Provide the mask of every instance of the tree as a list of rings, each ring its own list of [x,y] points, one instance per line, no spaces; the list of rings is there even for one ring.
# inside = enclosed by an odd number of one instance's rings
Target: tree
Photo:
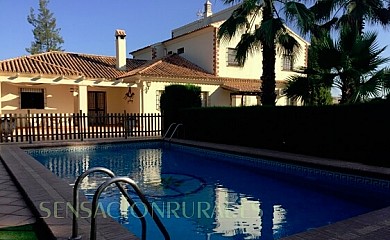
[[[277,47],[281,47],[283,53],[294,57],[300,48],[300,46],[296,39],[290,35],[278,13],[274,4],[275,0],[266,0],[262,1],[256,0],[245,0],[241,1],[235,0],[224,0],[225,4],[229,4],[241,2],[241,3],[228,19],[221,25],[218,34],[219,39],[226,39],[230,41],[235,35],[244,32],[241,36],[241,40],[236,47],[236,59],[239,63],[244,64],[247,57],[251,52],[262,50],[262,75],[260,78],[262,82],[261,87],[261,101],[262,105],[269,105],[274,106],[276,102],[276,98],[275,89],[276,85],[275,74],[275,64],[277,51]],[[256,18],[262,14],[261,21],[258,28],[254,29],[256,22]]]
[[[390,77],[390,71],[386,68],[380,68],[381,65],[389,61],[389,58],[383,58],[379,55],[386,49],[379,47],[376,41],[378,35],[373,32],[364,33],[363,35],[358,35],[351,33],[352,29],[349,31],[345,30],[340,33],[339,39],[335,41],[331,38],[326,39],[313,46],[319,57],[317,62],[319,67],[323,72],[313,69],[308,69],[316,76],[329,86],[333,85],[340,89],[341,93],[341,97],[340,104],[363,102],[373,97],[379,97],[382,93],[382,89],[384,86],[384,81],[388,81]]]
[[[328,71],[330,70],[322,69],[318,66],[317,60],[318,54],[314,52],[316,50],[311,45],[308,50],[308,66],[297,71],[300,75],[295,75],[289,78],[285,89],[284,90],[284,94],[289,98],[296,101],[301,101],[304,105],[308,106],[312,106],[329,105],[333,103],[331,92],[332,80],[330,79],[326,80],[321,78],[330,72]]]
[[[166,87],[160,98],[160,103],[161,111],[164,116],[164,129],[167,129],[171,123],[178,122],[179,113],[180,109],[186,108],[201,107],[201,88],[197,86],[188,84],[188,85],[173,84]]]
[[[321,1],[316,1],[314,5],[308,8],[304,4],[297,2],[291,2],[287,4],[286,11],[289,21],[295,21],[303,34],[310,33],[312,46],[310,48],[317,56],[313,58],[310,62],[312,66],[309,65],[305,72],[308,78],[316,78],[322,85],[330,87],[332,83],[341,90],[342,94],[340,103],[350,103],[364,101],[369,97],[376,97],[382,88],[383,93],[388,91],[387,85],[389,69],[378,69],[380,64],[386,63],[388,59],[378,56],[385,49],[380,49],[376,43],[376,33],[371,33],[365,34],[364,29],[367,22],[374,23],[378,23],[384,26],[390,24],[390,3],[386,1],[374,0],[376,1],[368,1],[354,0],[350,1],[332,0],[323,0]],[[293,79],[294,81],[289,84],[287,94],[295,96],[303,95],[307,97],[308,93],[301,89],[297,89],[297,79]],[[332,28],[338,32],[338,40],[333,41],[330,33]],[[302,86],[303,76],[299,85]],[[314,73],[315,77],[308,75]],[[386,9],[385,1],[388,5]],[[317,61],[321,61],[320,65]]]
[[[31,54],[35,54],[44,52],[55,51],[62,51],[61,46],[64,42],[63,38],[60,35],[60,30],[62,29],[56,27],[56,20],[53,15],[47,7],[49,0],[39,0],[39,14],[36,16],[33,8],[30,9],[30,13],[27,18],[28,22],[35,28],[32,31],[34,36],[34,40],[31,44],[31,48],[26,48],[26,51]]]

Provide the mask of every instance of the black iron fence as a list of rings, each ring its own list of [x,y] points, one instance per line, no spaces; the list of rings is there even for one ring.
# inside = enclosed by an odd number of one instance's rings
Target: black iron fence
[[[0,120],[0,131],[1,137],[0,142],[28,142],[62,140],[78,140],[104,138],[121,138],[149,136],[162,136],[162,116],[159,114],[120,113],[113,113],[101,115],[87,115],[83,113],[42,113],[32,114],[28,112],[27,114],[2,114]]]

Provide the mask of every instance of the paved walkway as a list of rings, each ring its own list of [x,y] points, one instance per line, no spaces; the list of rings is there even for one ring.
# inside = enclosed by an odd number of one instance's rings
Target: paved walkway
[[[18,226],[32,224],[36,222],[36,220],[26,203],[23,197],[14,183],[10,175],[9,175],[2,162],[0,160],[0,229],[5,227]]]

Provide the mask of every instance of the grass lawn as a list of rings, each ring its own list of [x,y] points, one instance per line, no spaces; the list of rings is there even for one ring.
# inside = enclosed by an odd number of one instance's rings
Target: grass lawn
[[[0,229],[0,240],[38,240],[38,239],[35,233],[32,225],[26,225],[24,226],[12,227],[4,228]]]

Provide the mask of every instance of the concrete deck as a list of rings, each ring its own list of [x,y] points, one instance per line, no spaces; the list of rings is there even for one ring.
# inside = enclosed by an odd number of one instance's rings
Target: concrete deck
[[[50,216],[40,208],[40,203],[71,202],[72,196],[71,187],[64,181],[60,179],[20,148],[91,144],[97,144],[108,140],[102,140],[79,142],[56,142],[40,144],[0,144],[0,155],[3,164],[0,164],[0,182],[5,183],[5,187],[0,189],[0,203],[4,203],[8,207],[13,200],[9,199],[7,194],[20,205],[27,217],[27,221],[37,221],[47,233],[46,239],[67,239],[71,234],[71,217],[62,215],[65,209],[59,210],[60,217]],[[283,240],[351,239],[390,239],[390,207],[375,211],[329,225],[284,238]],[[390,169],[345,162],[329,159],[325,159],[295,154],[243,147],[209,143],[188,141],[172,139],[172,142],[188,145],[254,156],[282,159],[288,162],[310,166],[314,166],[331,170],[340,170],[350,173],[390,180]],[[138,239],[122,226],[110,218],[100,218],[98,222],[99,228],[98,239]],[[79,231],[85,240],[89,238],[90,220],[85,218],[81,218]],[[18,211],[6,211],[0,214],[0,221],[7,213],[11,220],[14,215]],[[46,206],[54,213],[54,206]],[[5,219],[4,224],[13,225]],[[131,141],[129,140],[118,140],[118,142]],[[36,217],[30,218],[31,214]],[[81,201],[87,200],[83,197]],[[139,141],[140,139],[132,139]]]

